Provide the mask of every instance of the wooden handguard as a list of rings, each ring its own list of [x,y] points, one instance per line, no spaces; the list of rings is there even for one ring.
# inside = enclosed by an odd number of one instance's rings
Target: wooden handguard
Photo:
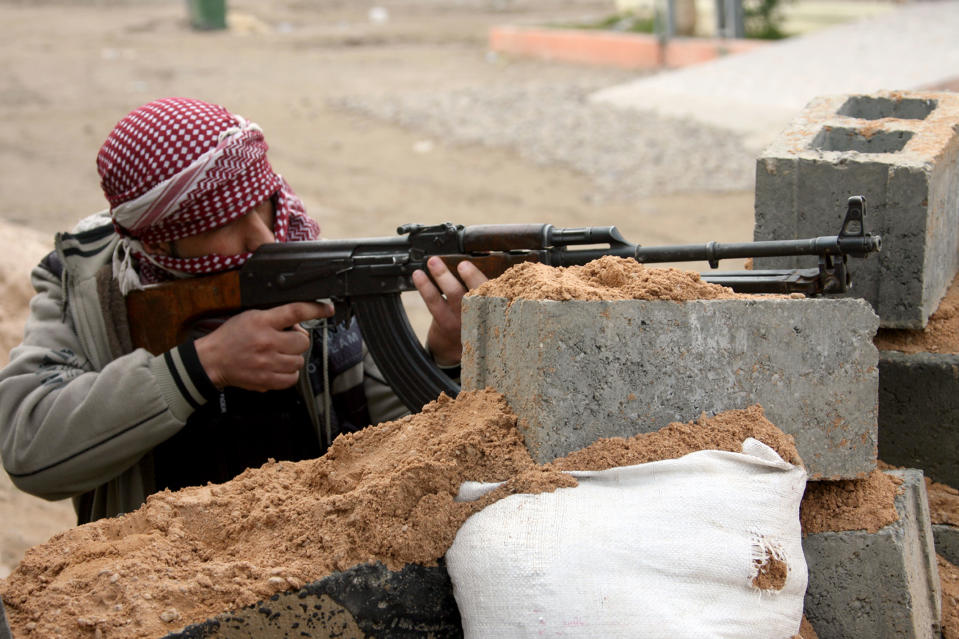
[[[545,235],[551,225],[543,224],[487,224],[466,226],[462,235],[462,246],[464,251],[471,252],[529,250],[540,250],[548,247]]]

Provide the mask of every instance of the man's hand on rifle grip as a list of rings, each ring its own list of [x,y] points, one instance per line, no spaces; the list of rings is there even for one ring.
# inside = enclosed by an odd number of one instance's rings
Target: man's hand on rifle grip
[[[440,258],[434,256],[429,259],[427,264],[432,280],[421,270],[415,271],[412,276],[413,282],[432,315],[432,321],[428,331],[426,345],[438,365],[445,366],[459,364],[462,354],[461,331],[461,301],[467,290],[473,290],[488,279],[478,268],[468,261],[462,261],[457,266],[457,271],[463,283],[451,272]]]
[[[333,316],[333,307],[326,303],[296,302],[264,310],[248,310],[233,316],[211,333],[195,340],[194,344],[201,363],[208,377],[217,388],[232,386],[257,391],[284,389],[296,383],[300,369],[304,366],[304,355],[309,347],[309,335],[298,323],[309,320]]]

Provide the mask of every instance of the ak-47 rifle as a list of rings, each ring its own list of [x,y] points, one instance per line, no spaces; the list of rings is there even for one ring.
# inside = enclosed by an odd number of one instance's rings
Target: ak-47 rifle
[[[267,308],[295,301],[333,300],[339,322],[355,316],[372,356],[396,394],[414,412],[444,392],[455,397],[460,387],[436,366],[421,345],[406,316],[399,294],[415,289],[411,276],[416,269],[425,270],[429,257],[438,255],[455,274],[458,262],[469,259],[490,279],[523,262],[537,262],[553,266],[581,265],[607,255],[631,258],[643,263],[706,261],[715,270],[720,259],[780,256],[819,255],[819,268],[777,270],[709,272],[701,278],[746,293],[800,293],[810,296],[843,293],[852,285],[846,265],[848,256],[863,257],[880,250],[881,238],[864,231],[865,202],[862,196],[849,197],[846,215],[838,235],[794,240],[645,247],[627,242],[615,227],[557,228],[549,224],[457,225],[449,223],[430,226],[411,224],[399,227],[397,236],[268,244],[261,246],[240,269],[214,275],[152,285],[126,296],[133,344],[159,355],[183,340],[185,330],[200,317],[254,308]]]

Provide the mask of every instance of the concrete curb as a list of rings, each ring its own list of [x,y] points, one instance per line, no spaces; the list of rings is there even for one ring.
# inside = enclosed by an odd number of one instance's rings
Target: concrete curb
[[[760,40],[701,38],[673,38],[663,42],[657,35],[624,33],[598,30],[574,29],[558,29],[542,27],[498,26],[490,29],[488,36],[490,50],[499,53],[559,61],[600,65],[631,69],[678,68],[707,62],[724,56],[752,50],[767,43]]]

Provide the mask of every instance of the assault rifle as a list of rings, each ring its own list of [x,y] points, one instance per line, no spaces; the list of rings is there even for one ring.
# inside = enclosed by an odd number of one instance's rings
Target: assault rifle
[[[126,296],[133,344],[159,355],[179,343],[190,324],[203,316],[256,308],[266,308],[296,301],[333,300],[338,322],[355,316],[371,354],[394,391],[413,412],[445,392],[454,397],[460,387],[437,367],[421,345],[406,316],[399,294],[415,290],[411,276],[416,269],[426,270],[426,262],[432,255],[441,257],[454,274],[459,261],[470,260],[490,279],[523,262],[537,262],[553,266],[581,265],[609,254],[647,263],[706,261],[715,270],[720,259],[780,256],[818,255],[818,269],[719,271],[703,274],[701,279],[747,293],[800,293],[810,296],[843,293],[851,286],[846,257],[864,257],[881,249],[880,237],[864,232],[865,198],[851,196],[839,234],[808,239],[645,247],[627,242],[615,227],[557,228],[549,224],[459,225],[448,223],[429,226],[410,224],[398,227],[398,236],[269,244],[261,246],[240,269],[215,275],[152,285]]]

